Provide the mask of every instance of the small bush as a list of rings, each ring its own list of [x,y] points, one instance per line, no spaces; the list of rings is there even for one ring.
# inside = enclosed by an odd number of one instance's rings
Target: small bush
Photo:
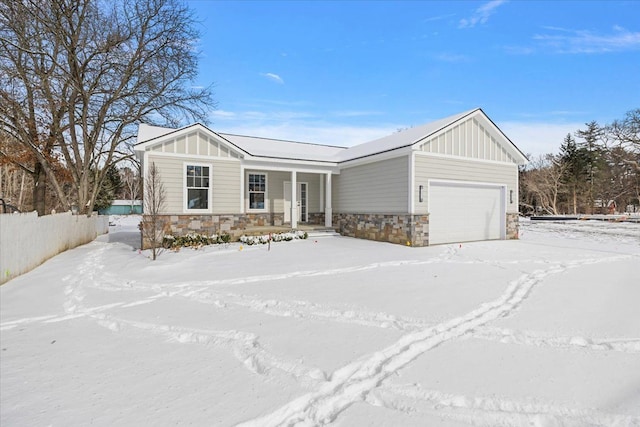
[[[217,244],[228,244],[231,240],[231,236],[226,233],[219,235],[213,235],[209,236],[196,233],[189,233],[183,236],[165,235],[163,239],[163,247],[170,249],[178,249],[184,247],[199,248],[203,246]]]
[[[299,231],[289,231],[291,232],[280,233],[268,235],[254,236],[248,236],[244,235],[240,237],[240,241],[245,244],[249,246],[259,244],[267,244],[270,240],[273,242],[287,241],[291,241],[295,239],[307,239],[309,235],[305,232]]]
[[[167,235],[163,236],[162,245],[164,248],[177,250],[184,247],[188,247],[196,249],[206,245],[223,244],[229,244],[231,241],[231,235],[227,233],[209,236],[196,233],[189,233],[183,236],[179,236]],[[274,242],[287,241],[291,241],[295,239],[308,239],[307,232],[293,230],[289,232],[257,236],[241,236],[240,241],[247,245],[266,244],[270,241]]]

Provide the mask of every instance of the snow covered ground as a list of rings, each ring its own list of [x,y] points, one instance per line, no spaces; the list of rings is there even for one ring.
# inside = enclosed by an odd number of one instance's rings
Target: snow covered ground
[[[417,248],[338,237],[327,237],[257,246],[230,245],[163,253],[155,263],[139,250],[138,218],[119,217],[107,236],[53,258],[35,270],[0,286],[0,426],[214,425],[463,426],[640,426],[640,224],[595,222],[523,222],[519,241],[495,241]]]

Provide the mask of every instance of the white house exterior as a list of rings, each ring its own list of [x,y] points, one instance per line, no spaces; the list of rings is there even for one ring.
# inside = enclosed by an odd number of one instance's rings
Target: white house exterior
[[[236,237],[259,227],[297,227],[301,224],[316,224],[332,228],[344,235],[416,246],[444,243],[517,237],[518,165],[526,163],[526,158],[481,109],[475,109],[350,148],[217,133],[198,123],[177,130],[141,125],[135,150],[142,163],[144,175],[152,162],[158,167],[166,192],[164,213],[169,233],[178,234],[194,231],[213,234],[226,232]]]

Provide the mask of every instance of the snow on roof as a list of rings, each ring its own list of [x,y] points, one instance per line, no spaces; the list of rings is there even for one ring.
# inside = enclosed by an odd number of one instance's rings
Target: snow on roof
[[[156,138],[176,132],[180,132],[196,126],[200,126],[230,143],[252,156],[270,158],[341,163],[411,146],[429,137],[440,130],[478,111],[483,112],[479,107],[422,125],[406,129],[378,139],[350,147],[342,147],[319,144],[231,134],[217,133],[198,123],[178,129],[173,129],[141,124],[138,135],[138,145]],[[515,145],[515,149],[521,154]]]
[[[400,131],[382,138],[351,147],[339,154],[339,162],[342,162],[356,159],[405,147],[410,146],[448,125],[478,110],[474,109],[419,126]]]
[[[153,139],[175,131],[177,129],[168,128],[164,127],[154,126],[142,123],[139,126],[137,138],[137,143],[139,143]]]
[[[254,156],[287,159],[317,161],[335,162],[338,154],[346,149],[345,147],[281,140],[221,133],[217,134]]]

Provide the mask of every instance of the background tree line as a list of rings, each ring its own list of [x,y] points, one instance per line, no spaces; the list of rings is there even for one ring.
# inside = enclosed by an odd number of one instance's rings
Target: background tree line
[[[113,179],[120,174],[115,170],[133,159],[132,147],[140,123],[174,126],[193,121],[206,122],[213,104],[210,89],[195,85],[198,54],[195,44],[199,38],[196,18],[184,2],[180,0],[0,0],[0,172],[1,194],[9,196],[26,210],[36,210],[40,216],[53,210],[66,211],[75,205],[81,213],[91,214],[105,193],[113,192]]]
[[[585,124],[585,128],[577,130],[574,135],[568,134],[561,145],[559,153],[544,155],[534,159],[520,170],[520,212],[526,214],[582,214],[640,211],[640,108],[627,112],[624,118],[602,127],[595,120]]]
[[[142,178],[139,172],[139,165],[133,161],[129,166],[110,166],[107,170],[94,202],[94,210],[100,210],[108,208],[114,200],[140,200],[142,196]],[[32,174],[16,165],[13,161],[9,161],[6,157],[0,156],[0,197],[8,204],[22,212],[26,212],[34,210],[33,192],[34,178]],[[65,204],[61,203],[55,192],[45,191],[45,203],[49,210],[58,212],[65,211]],[[71,186],[71,181],[66,170],[62,164],[57,164],[58,179],[66,190]]]

